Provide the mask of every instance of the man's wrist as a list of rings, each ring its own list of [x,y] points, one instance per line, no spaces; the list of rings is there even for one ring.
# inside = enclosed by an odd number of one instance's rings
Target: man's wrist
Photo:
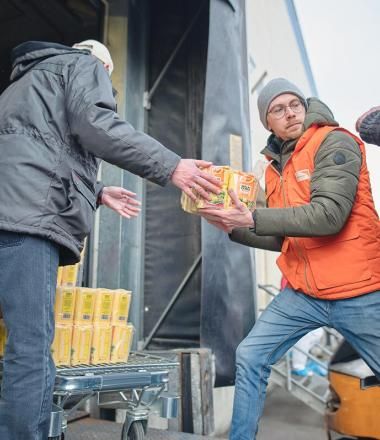
[[[102,200],[104,187],[99,191],[97,199],[97,206],[99,206],[103,204],[103,201]]]
[[[254,233],[256,232],[256,211],[253,211],[251,215],[252,215],[253,225],[249,227],[249,230]]]

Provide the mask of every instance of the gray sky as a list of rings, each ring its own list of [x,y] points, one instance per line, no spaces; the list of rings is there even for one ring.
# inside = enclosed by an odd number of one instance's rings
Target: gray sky
[[[308,0],[294,0],[302,30],[307,50],[320,98],[330,107],[339,123],[346,128],[353,131],[355,122],[358,116],[371,107],[380,104],[380,0],[319,0],[315,2]],[[380,209],[380,147],[368,146],[367,150],[373,190],[378,210]]]

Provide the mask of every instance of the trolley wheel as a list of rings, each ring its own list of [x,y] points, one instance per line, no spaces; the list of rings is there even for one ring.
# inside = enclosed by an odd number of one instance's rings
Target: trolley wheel
[[[145,436],[144,428],[142,422],[140,421],[136,421],[131,424],[131,425],[127,433],[126,431],[125,433],[126,426],[124,423],[121,440],[143,440]]]

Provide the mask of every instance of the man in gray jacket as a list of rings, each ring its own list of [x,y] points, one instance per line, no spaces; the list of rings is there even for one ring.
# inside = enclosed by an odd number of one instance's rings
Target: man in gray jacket
[[[258,100],[258,108],[262,124],[272,132],[263,152],[270,162],[266,170],[266,193],[267,207],[258,209],[253,213],[231,192],[235,207],[224,211],[207,208],[203,210],[203,216],[211,223],[229,233],[232,240],[248,246],[282,252],[276,262],[289,284],[270,304],[257,320],[254,327],[237,349],[234,409],[230,436],[230,440],[253,440],[256,436],[265,398],[265,392],[271,365],[276,362],[301,338],[311,330],[324,326],[332,327],[341,333],[367,363],[376,376],[380,376],[380,222],[374,206],[366,160],[364,144],[352,134],[337,125],[329,108],[316,98],[306,98],[298,87],[282,77],[269,82],[261,91]]]
[[[11,84],[0,97],[0,271],[0,303],[8,333],[8,339],[4,357],[0,407],[0,440],[47,440],[55,372],[50,350],[54,334],[53,308],[58,264],[64,265],[77,263],[84,239],[90,231],[96,207],[101,200],[111,203],[109,190],[99,198],[102,188],[95,183],[99,162],[103,160],[163,186],[171,182],[194,199],[194,192],[208,199],[208,191],[219,192],[219,183],[198,167],[209,166],[209,162],[183,159],[146,134],[137,131],[117,115],[110,77],[114,65],[106,47],[95,41],[86,41],[73,48],[53,43],[25,42],[13,50]]]

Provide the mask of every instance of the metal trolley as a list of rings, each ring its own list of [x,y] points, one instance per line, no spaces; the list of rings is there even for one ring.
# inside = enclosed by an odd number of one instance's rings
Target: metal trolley
[[[49,436],[50,440],[63,440],[68,418],[91,397],[96,396],[98,407],[126,409],[126,418],[122,429],[121,440],[141,440],[145,437],[149,413],[153,407],[160,412],[160,416],[166,418],[172,418],[177,416],[178,402],[178,396],[167,393],[169,377],[169,370],[176,368],[178,363],[160,356],[139,352],[135,352],[130,355],[128,363],[104,364],[94,366],[84,365],[73,367],[57,367],[57,371],[54,394],[55,403],[52,412]]]

